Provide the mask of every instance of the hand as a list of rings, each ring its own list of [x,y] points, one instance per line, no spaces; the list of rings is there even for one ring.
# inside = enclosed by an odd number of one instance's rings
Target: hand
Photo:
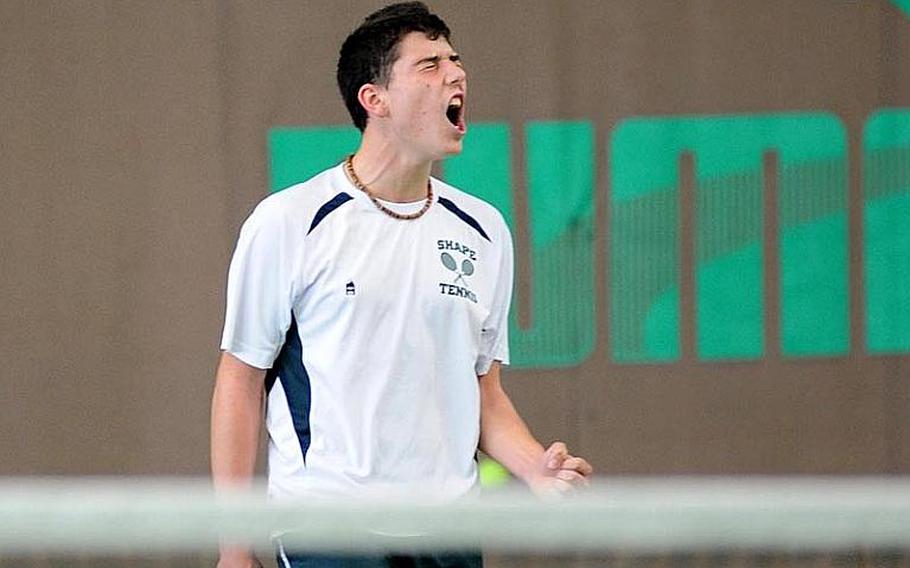
[[[264,568],[258,560],[251,552],[244,550],[224,550],[221,554],[216,568]]]
[[[585,459],[570,455],[565,444],[561,442],[554,442],[542,455],[538,472],[529,482],[530,489],[540,496],[560,495],[570,493],[579,487],[586,487],[590,484],[588,478],[593,472],[593,468]]]

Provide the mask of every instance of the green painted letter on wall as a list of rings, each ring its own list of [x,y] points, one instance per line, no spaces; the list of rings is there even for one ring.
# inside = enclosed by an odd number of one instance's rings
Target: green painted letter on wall
[[[864,185],[864,272],[865,280],[867,349],[872,353],[880,354],[910,351],[910,109],[885,109],[874,114],[865,126],[863,175]]]
[[[705,360],[759,358],[764,352],[763,154],[776,151],[779,161],[779,189],[782,352],[791,356],[843,354],[848,350],[846,206],[846,138],[840,120],[828,114],[784,114],[780,115],[635,118],[621,122],[611,136],[611,257],[610,268],[612,357],[621,362],[663,362],[676,360],[680,355],[679,238],[679,157],[685,152],[693,153],[695,165],[695,321],[698,358]]]

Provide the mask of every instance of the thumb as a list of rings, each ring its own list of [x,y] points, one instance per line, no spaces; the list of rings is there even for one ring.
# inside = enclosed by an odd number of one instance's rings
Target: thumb
[[[568,455],[568,451],[566,445],[562,442],[555,442],[546,449],[544,456],[544,463],[546,468],[552,470],[558,470]]]

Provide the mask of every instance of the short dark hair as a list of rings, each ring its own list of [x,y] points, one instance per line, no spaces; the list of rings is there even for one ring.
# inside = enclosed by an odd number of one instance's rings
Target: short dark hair
[[[426,5],[417,1],[389,5],[369,15],[346,39],[341,47],[337,68],[337,82],[346,106],[356,127],[362,132],[366,127],[367,113],[358,100],[358,94],[361,87],[368,83],[387,85],[393,64],[398,59],[398,46],[404,36],[412,32],[423,32],[429,39],[434,40],[441,36],[448,41],[450,37],[450,30],[442,19],[430,12]]]

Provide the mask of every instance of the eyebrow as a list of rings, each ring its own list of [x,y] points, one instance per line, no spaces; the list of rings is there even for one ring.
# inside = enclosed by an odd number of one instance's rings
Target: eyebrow
[[[415,67],[421,65],[425,63],[437,63],[444,58],[438,54],[436,55],[430,56],[422,58],[415,63]],[[451,61],[456,62],[460,62],[462,57],[457,53],[452,53],[446,58]]]

